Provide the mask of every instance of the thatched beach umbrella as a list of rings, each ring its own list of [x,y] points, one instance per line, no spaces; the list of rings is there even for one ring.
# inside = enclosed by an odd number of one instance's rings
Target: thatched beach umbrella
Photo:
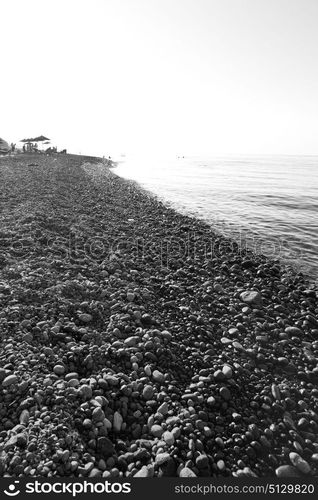
[[[33,141],[36,142],[50,141],[50,139],[42,135],[41,136],[34,138]]]
[[[27,143],[27,144],[40,142],[49,141],[51,140],[43,135],[40,135],[40,136],[33,138],[24,139],[19,142],[22,142]],[[50,142],[45,142],[48,143]]]

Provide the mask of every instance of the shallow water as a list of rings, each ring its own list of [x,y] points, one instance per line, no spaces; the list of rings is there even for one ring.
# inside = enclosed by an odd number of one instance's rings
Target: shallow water
[[[118,175],[138,181],[142,186],[156,194],[171,206],[184,213],[191,214],[206,221],[222,233],[246,242],[250,248],[275,258],[279,258],[316,280],[318,276],[318,156],[263,156],[261,157],[215,158],[204,158],[192,157],[171,159],[138,158],[140,159],[121,158],[115,171]]]

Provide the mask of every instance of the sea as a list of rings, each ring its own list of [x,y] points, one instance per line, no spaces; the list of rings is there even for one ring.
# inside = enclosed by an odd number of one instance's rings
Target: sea
[[[121,156],[114,171],[117,175],[136,181],[143,187],[154,194],[171,207],[182,213],[204,220],[216,231],[235,240],[241,244],[247,245],[254,252],[264,254],[273,259],[279,259],[285,264],[304,274],[318,284],[318,156],[285,156],[216,157],[193,157],[156,158],[152,156],[142,157]]]

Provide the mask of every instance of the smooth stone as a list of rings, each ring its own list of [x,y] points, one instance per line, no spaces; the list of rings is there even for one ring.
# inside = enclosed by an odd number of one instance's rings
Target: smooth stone
[[[271,389],[272,394],[274,398],[278,401],[281,401],[281,396],[279,388],[276,384],[272,384]]]
[[[296,467],[289,465],[283,465],[279,467],[275,470],[275,473],[278,478],[296,477],[300,477],[300,474]]]
[[[151,433],[154,437],[158,437],[158,438],[162,436],[163,432],[163,430],[161,426],[157,424],[153,424],[155,425],[152,425],[151,430],[150,428]]]
[[[123,422],[123,418],[121,414],[117,411],[114,413],[113,424],[113,428],[115,432],[120,432],[122,427]]]
[[[240,296],[241,300],[246,303],[251,305],[253,304],[260,305],[262,302],[262,297],[260,293],[255,291],[245,291],[240,294]]]
[[[290,460],[293,466],[295,466],[300,472],[304,474],[308,474],[311,472],[311,468],[307,461],[302,458],[299,454],[295,452],[291,452],[289,455]]]
[[[80,321],[84,323],[87,323],[91,322],[93,318],[91,314],[83,313],[78,316]]]
[[[165,431],[162,436],[162,438],[169,446],[173,445],[175,440],[173,434],[169,431]]]
[[[124,342],[125,346],[130,347],[135,347],[138,343],[140,339],[138,336],[131,336],[127,338],[126,338]]]
[[[27,425],[29,421],[30,415],[29,411],[26,409],[24,409],[21,413],[19,419],[20,424],[27,426],[25,425]]]
[[[56,375],[63,375],[65,372],[66,371],[64,366],[59,364],[54,366],[53,371]]]
[[[170,460],[170,457],[169,453],[160,453],[156,455],[155,461],[156,465],[162,465]]]
[[[200,469],[205,469],[209,467],[209,460],[207,456],[203,454],[200,454],[196,459],[196,466]]]
[[[104,412],[101,408],[102,407],[97,407],[93,410],[92,415],[92,420],[95,422],[103,421],[105,417],[105,413]]]
[[[181,469],[179,473],[179,477],[197,477],[195,473],[189,468],[187,467],[185,467]]]
[[[168,404],[169,403],[165,402],[161,404],[157,410],[157,412],[165,416],[165,414],[166,416],[169,410]]]
[[[78,390],[83,399],[87,400],[92,398],[92,388],[89,386],[85,384],[81,385]]]
[[[231,398],[231,394],[230,390],[226,387],[222,387],[220,390],[220,395],[225,401],[229,401]]]
[[[151,400],[153,396],[154,392],[154,388],[150,385],[146,385],[143,390],[143,392],[142,394],[144,399],[147,400]]]
[[[165,379],[164,374],[157,370],[154,370],[152,376],[154,380],[155,381],[159,383],[163,383]]]
[[[110,439],[104,436],[97,438],[97,448],[99,452],[103,455],[107,457],[113,455],[115,451],[113,443],[110,440]]]
[[[133,477],[148,477],[150,476],[147,466],[143,466]]]
[[[2,387],[6,388],[14,384],[16,384],[18,383],[18,379],[16,375],[13,374],[8,376],[2,381]]]
[[[285,328],[285,332],[291,335],[295,336],[299,336],[303,334],[302,329],[301,331],[298,327],[292,326],[290,326]]]
[[[233,371],[231,367],[227,365],[224,365],[222,369],[222,371],[226,378],[228,379],[232,378],[233,374]]]

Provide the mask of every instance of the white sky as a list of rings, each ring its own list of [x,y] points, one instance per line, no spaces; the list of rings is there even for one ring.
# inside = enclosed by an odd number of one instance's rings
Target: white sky
[[[0,136],[9,141],[17,141],[25,136],[48,135],[59,148],[67,147],[70,151],[95,154],[135,153],[212,154],[254,154],[265,153],[318,154],[318,0],[22,0],[2,0],[0,6],[1,19]]]

